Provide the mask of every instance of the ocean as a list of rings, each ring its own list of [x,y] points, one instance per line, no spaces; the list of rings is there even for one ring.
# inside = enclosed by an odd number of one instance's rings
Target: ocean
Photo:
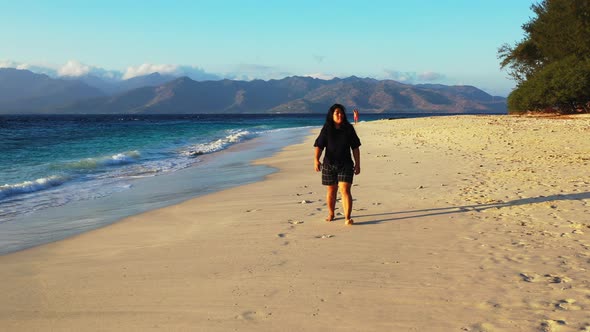
[[[272,155],[285,146],[301,142],[311,129],[322,127],[325,115],[240,115],[38,115],[0,116],[0,255],[61,239],[107,225],[128,216],[184,201],[188,199],[234,186],[259,181],[275,170],[268,167],[250,164],[252,160]],[[387,118],[426,116],[433,114],[361,114],[361,120],[366,121]]]

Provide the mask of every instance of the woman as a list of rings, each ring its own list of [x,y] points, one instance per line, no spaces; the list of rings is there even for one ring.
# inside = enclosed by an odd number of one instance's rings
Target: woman
[[[315,157],[314,164],[316,172],[322,171],[322,184],[327,186],[327,196],[328,216],[325,220],[329,222],[334,220],[334,213],[337,192],[339,188],[342,197],[342,201],[346,225],[352,225],[354,222],[351,217],[352,205],[351,186],[353,182],[353,176],[360,174],[360,152],[359,148],[361,143],[354,128],[347,119],[344,106],[335,103],[329,110],[326,117],[326,121],[321,131],[314,144],[315,150]],[[320,162],[320,157],[324,149],[326,150],[323,161],[323,166]],[[351,151],[354,158],[354,164],[351,156]]]

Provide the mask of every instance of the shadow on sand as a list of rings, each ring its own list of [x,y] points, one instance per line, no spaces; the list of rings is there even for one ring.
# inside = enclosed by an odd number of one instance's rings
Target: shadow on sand
[[[366,217],[383,217],[383,219],[374,220],[362,222],[355,222],[355,225],[368,225],[391,221],[418,218],[431,216],[451,214],[469,212],[473,211],[477,212],[489,209],[515,206],[549,202],[569,200],[579,200],[590,199],[590,192],[582,192],[584,193],[559,194],[548,196],[543,196],[514,200],[505,202],[448,207],[427,209],[402,211],[396,212],[376,214],[367,214],[354,216],[357,218]],[[402,216],[406,214],[413,214],[408,216]]]

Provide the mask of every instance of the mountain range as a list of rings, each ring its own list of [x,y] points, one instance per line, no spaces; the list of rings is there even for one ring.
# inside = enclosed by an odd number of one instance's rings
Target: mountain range
[[[401,112],[464,113],[472,112],[487,113],[506,113],[506,98],[493,96],[473,86],[451,86],[436,84],[406,84],[391,80],[379,80],[354,76],[342,79],[323,80],[314,78],[293,76],[277,80],[267,80],[239,81],[235,80],[195,81],[187,77],[164,76],[157,73],[121,81],[110,81],[90,76],[73,79],[57,79],[25,70],[9,69],[0,69],[0,114],[48,114],[52,113],[67,114],[138,114],[231,113],[323,113],[334,103],[338,102],[351,109],[356,108],[367,113]]]

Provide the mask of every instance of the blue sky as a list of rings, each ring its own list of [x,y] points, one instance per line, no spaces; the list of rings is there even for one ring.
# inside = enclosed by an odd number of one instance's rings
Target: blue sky
[[[274,1],[270,0],[152,1],[111,0],[91,1],[0,1],[0,67],[18,67],[40,72],[53,70],[55,74],[73,76],[91,73],[106,75],[122,75],[127,78],[155,71],[174,74],[186,74],[196,79],[228,78],[239,79],[269,79],[295,75],[305,75],[323,78],[356,76],[398,80],[407,83],[436,83],[456,85],[474,85],[492,94],[506,96],[515,85],[506,72],[500,71],[496,49],[504,43],[513,43],[523,38],[521,26],[533,16],[530,7],[533,1],[515,0],[434,0],[343,1],[321,0]]]

